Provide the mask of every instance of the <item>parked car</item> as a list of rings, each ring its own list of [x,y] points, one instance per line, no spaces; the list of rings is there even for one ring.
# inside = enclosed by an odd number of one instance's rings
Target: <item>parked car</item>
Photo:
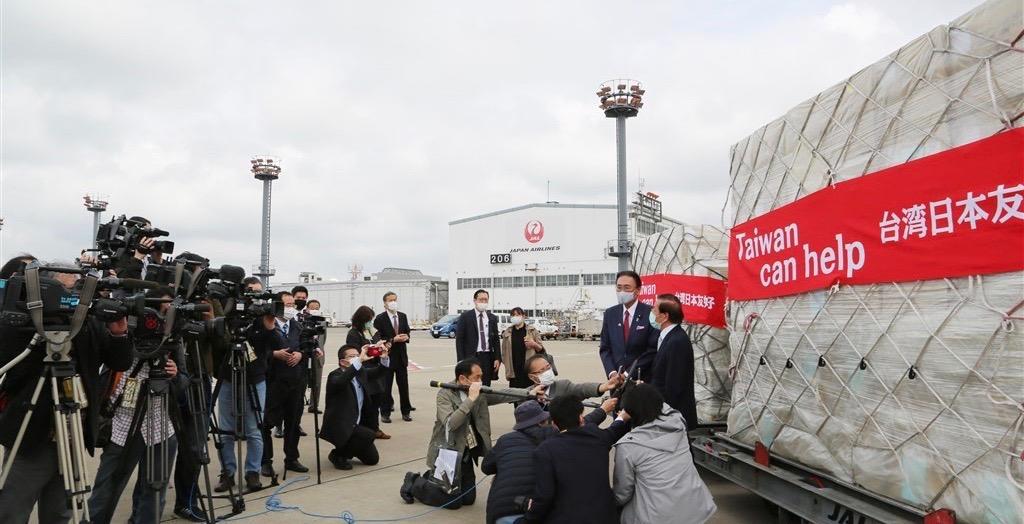
[[[549,319],[541,317],[531,317],[526,320],[527,324],[535,327],[540,335],[542,339],[547,339],[556,338],[558,334],[558,327],[552,323]]]
[[[511,326],[511,318],[510,314],[506,313],[497,313],[495,314],[498,319],[498,327],[499,333],[503,332],[507,328]]]
[[[436,339],[445,336],[453,339],[456,335],[456,328],[459,316],[454,314],[452,315],[446,315],[433,324],[430,329],[432,337]]]

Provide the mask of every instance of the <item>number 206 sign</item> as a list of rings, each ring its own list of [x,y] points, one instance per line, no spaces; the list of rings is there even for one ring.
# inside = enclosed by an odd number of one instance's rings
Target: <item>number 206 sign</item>
[[[505,253],[503,254],[491,254],[489,258],[490,258],[490,264],[506,264],[511,263],[511,253]]]

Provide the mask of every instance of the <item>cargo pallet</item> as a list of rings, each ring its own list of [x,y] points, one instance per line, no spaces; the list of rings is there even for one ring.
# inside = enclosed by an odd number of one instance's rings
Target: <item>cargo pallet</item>
[[[754,448],[733,439],[714,429],[725,429],[721,426],[706,426],[691,432],[691,447],[696,465],[752,492],[778,508],[778,523],[783,524],[796,524],[804,522],[828,524],[956,524],[955,512],[947,509],[929,510],[884,497],[835,478],[825,473],[778,456],[771,456],[767,448],[759,442]]]

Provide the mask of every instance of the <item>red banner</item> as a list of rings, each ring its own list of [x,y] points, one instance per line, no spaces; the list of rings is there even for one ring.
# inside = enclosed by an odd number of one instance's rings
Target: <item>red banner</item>
[[[828,187],[732,228],[729,253],[729,299],[748,300],[782,296],[830,287],[834,284],[861,284],[923,280],[1024,270],[1024,129],[1019,128],[959,147]]]
[[[717,327],[725,327],[726,282],[712,277],[668,274],[643,275],[639,300],[652,306],[657,295],[666,294],[676,295],[681,301],[685,321],[692,324],[702,324]]]

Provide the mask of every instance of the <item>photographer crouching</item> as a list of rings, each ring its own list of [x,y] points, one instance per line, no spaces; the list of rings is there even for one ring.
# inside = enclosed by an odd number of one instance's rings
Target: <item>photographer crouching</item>
[[[67,523],[73,516],[60,472],[55,432],[52,393],[49,387],[43,388],[33,410],[16,456],[8,457],[24,418],[29,412],[33,390],[43,370],[44,352],[36,350],[11,369],[0,387],[0,443],[6,448],[5,465],[11,463],[8,482],[0,488],[0,524],[27,523],[36,503],[40,524]],[[71,355],[87,402],[82,406],[83,438],[87,452],[93,454],[97,432],[100,397],[99,371],[101,364],[112,370],[127,370],[131,362],[131,345],[127,336],[128,326],[126,317],[106,323],[89,315],[81,331],[72,339]],[[28,346],[35,332],[30,329],[0,324],[0,366],[7,365]],[[0,280],[24,274],[25,265],[36,260],[26,255],[9,260],[0,271]],[[41,279],[56,279],[70,292],[76,287],[80,274],[40,271]],[[59,264],[70,268],[74,264]]]

